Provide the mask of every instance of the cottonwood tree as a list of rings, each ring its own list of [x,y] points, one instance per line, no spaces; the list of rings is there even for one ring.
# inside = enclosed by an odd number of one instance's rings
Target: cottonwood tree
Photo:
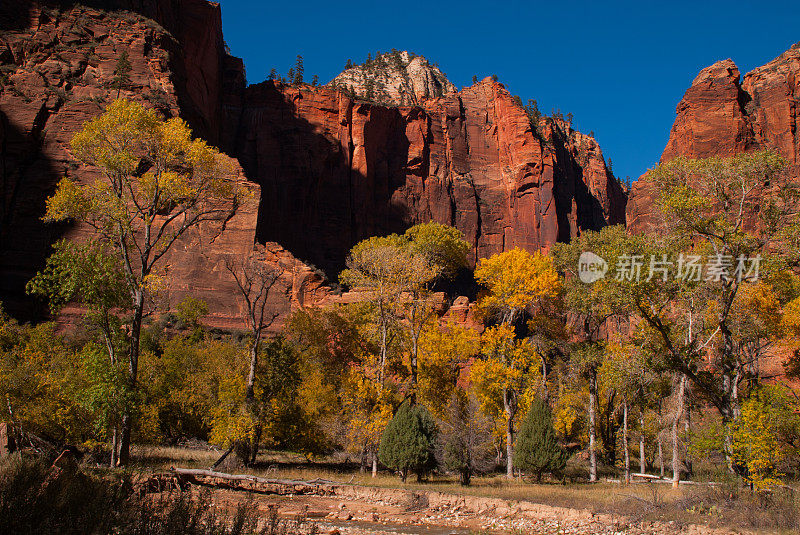
[[[280,272],[270,265],[263,250],[257,248],[254,252],[243,258],[225,257],[225,268],[235,282],[240,297],[244,303],[246,323],[250,331],[249,354],[249,364],[245,387],[245,404],[252,415],[255,423],[251,435],[250,446],[242,448],[246,463],[253,464],[255,461],[262,430],[254,391],[260,351],[264,335],[279,315],[279,311],[268,309],[268,304],[271,291],[280,280]]]
[[[408,287],[408,270],[412,260],[403,237],[395,235],[385,237],[373,237],[358,243],[351,250],[346,262],[348,268],[340,274],[340,280],[354,289],[362,292],[366,299],[376,310],[379,344],[379,383],[384,384],[387,362],[390,330],[396,322],[399,295]],[[417,271],[424,273],[425,267],[418,258]]]
[[[423,333],[420,343],[420,369],[419,398],[437,418],[445,419],[448,412],[452,396],[457,393],[459,380],[470,359],[479,353],[479,335],[474,329],[450,322],[443,324],[431,324]]]
[[[798,189],[783,172],[787,162],[774,151],[765,150],[726,158],[689,159],[678,158],[660,165],[647,173],[656,193],[656,204],[662,214],[660,230],[667,252],[701,255],[713,268],[697,277],[663,280],[659,277],[632,286],[630,295],[638,313],[656,333],[670,369],[685,377],[719,412],[726,423],[738,418],[743,394],[742,388],[751,378],[770,331],[748,321],[740,321],[742,312],[751,313],[736,305],[741,293],[759,292],[757,287],[749,289],[756,277],[769,275],[769,259],[788,249],[787,244],[797,236],[796,208],[798,199]],[[731,454],[731,442],[728,434],[725,449],[730,469],[735,468]],[[763,295],[755,301],[768,308],[773,306],[770,298]],[[760,258],[761,274],[754,272],[754,263]]]
[[[627,296],[612,273],[592,283],[584,283],[579,276],[579,260],[583,252],[591,252],[603,259],[611,266],[616,266],[620,257],[626,253],[630,240],[623,226],[604,227],[600,232],[587,231],[568,244],[555,244],[550,252],[558,269],[563,275],[563,301],[575,339],[570,354],[570,367],[575,377],[583,377],[588,382],[588,401],[587,406],[589,445],[590,481],[597,481],[597,432],[598,372],[606,356],[606,346],[610,333],[625,328],[616,321],[626,316],[631,307]]]
[[[112,103],[103,114],[87,122],[70,142],[73,155],[98,173],[98,178],[89,184],[80,184],[68,178],[62,179],[53,195],[47,200],[45,220],[52,222],[71,220],[83,222],[96,230],[96,239],[107,246],[120,261],[129,298],[127,308],[132,312],[127,337],[128,377],[131,389],[136,387],[140,352],[140,338],[147,299],[164,283],[155,268],[175,243],[191,229],[206,222],[223,221],[232,215],[242,194],[231,179],[226,159],[201,139],[193,139],[188,125],[180,118],[162,119],[154,112],[137,103],[122,99]],[[133,414],[130,410],[122,419],[119,464],[128,463]]]
[[[499,319],[501,326],[487,331],[485,358],[476,368],[487,367],[493,368],[502,399],[506,421],[506,437],[507,477],[513,478],[513,451],[514,423],[519,404],[519,394],[528,387],[527,381],[531,373],[532,361],[535,357],[529,344],[520,345],[519,341],[515,340],[514,325],[526,309],[535,307],[545,300],[554,298],[560,292],[560,282],[552,260],[539,252],[532,254],[524,250],[516,248],[481,260],[475,271],[476,280],[488,288],[489,294],[481,299],[478,306],[489,315]],[[494,389],[487,386],[486,393]],[[473,377],[479,377],[479,373],[473,373]]]
[[[463,268],[467,266],[466,255],[470,245],[465,241],[462,233],[456,228],[432,222],[412,226],[404,235],[413,261],[409,264],[407,274],[407,287],[401,302],[402,313],[407,323],[410,341],[410,363],[411,381],[410,390],[412,401],[416,395],[419,371],[419,358],[420,338],[423,331],[436,314],[432,301],[432,285],[442,278],[451,279]]]
[[[373,304],[377,312],[380,342],[381,382],[383,381],[386,363],[389,332],[392,326],[399,327],[398,320],[404,319],[409,342],[410,397],[415,397],[418,380],[419,348],[420,336],[435,312],[431,301],[433,284],[442,277],[452,277],[458,270],[466,265],[466,253],[469,247],[459,230],[432,222],[413,226],[402,236],[394,234],[384,237],[376,237],[365,240],[353,247],[347,261],[348,268],[341,275],[341,280],[356,289],[364,292],[367,300]]]
[[[130,396],[121,391],[127,389],[124,381],[120,381],[119,363],[121,321],[116,313],[130,308],[130,297],[129,288],[118,258],[112,255],[105,244],[93,242],[83,244],[60,240],[54,247],[54,251],[48,258],[44,269],[27,284],[27,292],[48,298],[51,311],[56,312],[69,302],[78,302],[89,308],[86,317],[88,323],[99,330],[108,356],[107,384],[119,388],[106,388],[106,404],[122,410],[109,411],[112,430],[110,465],[115,468],[118,461],[121,418],[125,408],[122,403],[112,403],[111,398],[130,401]],[[112,374],[116,380],[111,381]]]
[[[513,328],[505,323],[487,328],[482,337],[480,358],[474,362],[470,370],[470,378],[483,412],[492,418],[496,423],[500,441],[505,443],[506,455],[506,474],[509,479],[513,477],[514,463],[513,458],[516,423],[529,398],[533,397],[540,382],[538,360],[533,347],[524,340],[516,338]]]

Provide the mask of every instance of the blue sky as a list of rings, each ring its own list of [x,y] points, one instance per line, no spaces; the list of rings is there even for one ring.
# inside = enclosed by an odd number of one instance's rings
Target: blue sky
[[[306,79],[317,73],[324,84],[341,71],[348,57],[360,63],[370,51],[411,50],[437,63],[457,87],[470,85],[473,74],[481,78],[493,74],[524,101],[534,97],[545,114],[556,108],[574,115],[574,127],[584,132],[594,131],[607,159],[612,158],[615,175],[635,178],[656,163],[666,143],[677,103],[699,70],[717,60],[731,57],[743,74],[773,59],[800,39],[800,1],[757,1],[565,2],[421,2],[413,0],[389,3],[316,1],[284,2],[245,0],[221,0],[224,36],[234,55],[244,58],[249,83],[262,82],[273,67],[285,75],[299,53],[304,57]]]

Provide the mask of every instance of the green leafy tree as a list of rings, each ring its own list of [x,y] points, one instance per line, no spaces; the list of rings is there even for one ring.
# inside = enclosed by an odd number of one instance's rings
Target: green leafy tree
[[[647,177],[655,191],[661,224],[651,242],[659,240],[685,253],[702,255],[708,264],[717,266],[715,272],[707,272],[697,279],[663,280],[659,277],[631,285],[631,298],[639,315],[649,325],[658,341],[658,351],[666,357],[666,366],[689,381],[719,412],[725,422],[730,423],[740,416],[742,399],[747,397],[747,389],[758,382],[758,362],[768,344],[764,342],[775,335],[777,302],[768,289],[754,284],[751,259],[762,258],[759,278],[769,278],[773,267],[782,263],[773,261],[791,249],[798,236],[795,209],[799,196],[797,187],[784,172],[787,162],[774,151],[765,150],[727,158],[715,157],[703,159],[676,158],[649,171]],[[725,439],[729,469],[735,469],[730,435]],[[711,366],[705,365],[711,355]]]
[[[568,455],[558,443],[550,409],[543,400],[537,398],[533,403],[520,429],[514,452],[514,461],[516,466],[525,471],[535,474],[537,481],[541,481],[543,473],[559,474],[565,468]]]
[[[622,226],[605,227],[599,232],[587,231],[568,244],[556,244],[550,252],[559,271],[563,274],[563,304],[569,315],[573,339],[569,364],[573,379],[585,381],[588,388],[588,401],[587,405],[590,472],[590,481],[597,481],[597,420],[599,400],[598,385],[598,372],[606,356],[606,335],[609,329],[614,330],[618,319],[630,316],[631,304],[623,285],[611,274],[590,284],[582,282],[579,271],[581,254],[591,252],[603,259],[611,266],[617,266],[620,257],[637,247],[638,242],[633,241]]]
[[[438,430],[432,417],[424,406],[405,402],[398,409],[391,421],[386,428],[381,438],[378,455],[381,462],[388,467],[401,473],[401,481],[405,482],[409,471],[415,471],[419,481],[428,472],[436,467],[435,448]]]

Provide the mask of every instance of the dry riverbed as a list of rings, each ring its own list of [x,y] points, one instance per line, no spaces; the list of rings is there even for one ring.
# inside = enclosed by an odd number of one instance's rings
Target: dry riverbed
[[[459,495],[437,492],[360,486],[329,482],[316,483],[310,488],[297,486],[298,494],[292,493],[292,487],[285,485],[270,485],[254,482],[236,482],[237,491],[230,487],[230,482],[212,477],[192,477],[194,486],[212,489],[214,503],[230,509],[242,500],[252,499],[266,518],[272,507],[285,519],[303,519],[307,525],[317,524],[321,533],[340,534],[394,534],[465,535],[475,533],[518,534],[628,534],[633,535],[658,534],[717,535],[742,532],[668,522],[640,521],[612,514],[596,514],[585,510],[557,507],[518,500]]]

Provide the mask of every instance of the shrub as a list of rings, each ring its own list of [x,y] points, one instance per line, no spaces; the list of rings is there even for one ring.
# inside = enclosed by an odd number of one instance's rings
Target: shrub
[[[561,447],[557,441],[551,413],[545,402],[540,399],[536,399],[523,423],[518,436],[514,452],[514,464],[524,471],[534,473],[539,482],[544,473],[558,474],[565,468],[568,455]]]
[[[409,471],[415,471],[419,480],[429,471],[436,467],[435,446],[438,431],[432,417],[426,408],[421,405],[411,405],[405,401],[400,407],[382,435],[379,448],[379,459],[385,465],[400,472],[402,481],[405,482]]]
[[[97,474],[80,470],[75,463],[58,461],[59,467],[53,466],[44,459],[28,459],[15,455],[0,461],[0,524],[2,533],[29,534],[41,534],[113,533],[120,535],[308,535],[318,533],[318,527],[302,520],[288,521],[280,519],[275,508],[271,508],[263,524],[259,529],[260,514],[256,504],[250,500],[241,501],[233,510],[213,505],[209,491],[202,491],[198,495],[187,490],[141,496],[135,493],[127,477],[119,478],[103,477]]]

